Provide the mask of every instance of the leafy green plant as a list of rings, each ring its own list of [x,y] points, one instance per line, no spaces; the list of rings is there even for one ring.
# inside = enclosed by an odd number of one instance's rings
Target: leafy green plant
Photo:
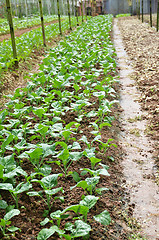
[[[51,206],[52,206],[55,200],[60,199],[63,203],[64,199],[61,195],[60,197],[55,196],[53,202],[52,199],[53,195],[56,195],[60,190],[63,194],[64,192],[62,187],[57,188],[53,188],[57,186],[57,180],[59,176],[62,176],[62,174],[52,174],[42,178],[41,180],[35,179],[32,180],[32,182],[38,182],[42,188],[43,189],[43,191],[37,191],[28,192],[27,194],[30,196],[37,196],[41,197],[48,207],[49,211],[51,210]],[[43,192],[44,191],[44,192],[46,196],[46,201],[43,195]]]
[[[0,189],[9,191],[10,192],[12,196],[15,201],[16,205],[17,210],[18,209],[18,205],[19,197],[20,194],[29,190],[32,186],[29,182],[25,183],[23,182],[21,182],[14,188],[12,184],[8,183],[0,183]]]
[[[15,216],[19,215],[20,213],[21,212],[17,209],[14,209],[5,214],[4,218],[2,220],[1,218],[0,224],[0,228],[2,232],[2,233],[4,236],[7,235],[7,231],[11,232],[11,233],[16,231],[20,229],[18,228],[13,226],[9,227],[8,227],[11,223],[10,219],[14,217]]]

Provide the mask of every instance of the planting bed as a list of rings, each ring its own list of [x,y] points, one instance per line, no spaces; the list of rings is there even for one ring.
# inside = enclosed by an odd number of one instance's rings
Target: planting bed
[[[71,239],[85,237],[91,239],[128,239],[130,230],[125,223],[126,219],[132,215],[133,206],[128,206],[126,214],[125,210],[127,201],[122,184],[122,170],[120,164],[122,149],[116,145],[116,133],[120,130],[116,118],[121,111],[117,103],[118,80],[116,73],[115,52],[109,36],[112,25],[112,16],[100,16],[90,20],[60,43],[55,49],[50,50],[49,54],[43,61],[38,73],[31,76],[25,88],[16,90],[14,96],[9,96],[11,100],[7,104],[7,108],[1,111],[0,116],[1,124],[0,128],[1,152],[0,162],[1,194],[0,206],[2,210],[0,214],[2,230],[0,238],[7,239],[2,233],[7,234],[11,231],[16,232],[9,239],[61,239]],[[10,228],[9,220],[16,228]]]

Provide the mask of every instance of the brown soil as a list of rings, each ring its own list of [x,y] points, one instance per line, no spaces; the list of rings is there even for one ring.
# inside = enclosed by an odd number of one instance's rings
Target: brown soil
[[[25,33],[26,32],[28,32],[35,29],[39,28],[41,25],[40,24],[38,25],[31,27],[19,30],[16,30],[15,32],[15,36],[18,37]],[[5,34],[0,36],[0,42],[4,40],[6,40],[10,39],[11,35],[10,37],[10,32],[9,34]],[[45,26],[53,24],[58,22],[58,20],[54,20],[52,21],[44,24],[47,25]]]
[[[156,153],[155,151],[156,162],[159,167],[159,147],[158,143],[159,139],[159,81],[159,54],[158,56],[159,50],[159,31],[158,33],[153,29],[143,22],[143,24],[135,17],[130,17],[126,18],[119,18],[119,28],[121,32],[126,51],[130,57],[131,63],[133,67],[134,71],[133,78],[137,81],[138,88],[141,92],[141,99],[138,100],[142,103],[143,110],[147,110],[147,116],[144,116],[149,120],[149,125],[147,128],[146,133],[151,136],[156,143],[155,147]]]

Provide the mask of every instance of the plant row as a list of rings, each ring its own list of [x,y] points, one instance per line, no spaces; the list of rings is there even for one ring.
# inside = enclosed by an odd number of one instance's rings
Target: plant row
[[[47,239],[55,234],[56,238],[72,239],[80,237],[88,238],[91,231],[91,222],[93,219],[103,225],[108,225],[111,221],[109,212],[105,209],[98,214],[93,214],[95,206],[97,205],[101,194],[109,190],[101,184],[109,178],[108,167],[102,160],[106,157],[107,150],[112,146],[116,147],[111,138],[106,141],[102,141],[102,130],[105,128],[110,128],[113,118],[111,115],[112,107],[117,101],[115,100],[116,96],[113,86],[116,81],[115,72],[116,64],[114,58],[114,49],[109,36],[112,24],[112,15],[106,16],[99,16],[88,21],[60,42],[58,46],[50,51],[48,56],[44,59],[38,73],[30,76],[30,80],[25,88],[18,88],[15,92],[13,96],[9,96],[11,100],[7,104],[6,108],[0,114],[0,139],[1,143],[0,152],[0,185],[1,193],[0,208],[3,209],[3,216],[0,223],[1,232],[4,235],[10,232],[18,231],[17,227],[9,226],[11,223],[11,218],[21,214],[20,198],[26,194],[30,200],[39,201],[45,208],[42,220],[39,224],[42,230],[36,235],[38,240]],[[75,200],[74,205],[69,202],[65,202],[68,195],[77,190],[81,200],[79,201]],[[11,205],[7,202],[9,193],[15,203]],[[65,190],[71,177],[72,183],[67,194]],[[108,157],[113,160],[113,156],[107,156]]]
[[[31,27],[38,25],[42,24],[41,23],[40,17],[38,16],[34,16],[30,18],[25,17],[21,18],[16,18],[18,17],[13,18],[14,29],[16,30],[19,29],[23,29]],[[7,19],[0,19],[0,35],[5,35],[3,34],[9,33],[9,25]],[[57,16],[55,15],[51,15],[47,16],[44,16],[44,22],[47,23],[56,19],[57,19]]]
[[[37,49],[39,46],[43,46],[43,42],[42,35],[41,27],[38,28],[25,33],[19,37],[16,37],[16,42],[18,58],[18,62],[20,59],[24,59],[28,56],[29,56],[33,49]],[[0,74],[5,69],[7,70],[14,62],[15,61],[12,56],[13,52],[12,48],[11,39],[7,40],[5,40],[1,42],[0,43]],[[59,34],[59,27],[58,23],[54,23],[56,24],[52,24],[45,27],[46,40],[48,41]],[[62,23],[62,31],[66,31],[69,27],[68,18],[66,18]],[[76,26],[76,18],[72,16],[72,26]]]

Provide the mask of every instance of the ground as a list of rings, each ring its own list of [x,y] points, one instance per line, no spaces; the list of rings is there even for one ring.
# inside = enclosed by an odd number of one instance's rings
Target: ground
[[[156,160],[156,165],[159,165],[159,149],[157,143],[159,139],[159,85],[158,77],[159,75],[159,66],[157,61],[159,61],[158,51],[159,33],[157,33],[146,24],[142,24],[137,18],[123,18],[119,19],[119,27],[124,41],[125,49],[129,55],[132,65],[134,69],[134,73],[131,77],[136,81],[137,86],[141,93],[141,99],[139,99],[143,108],[147,113],[146,117],[149,123],[146,134],[148,134],[155,141],[154,146],[154,156]],[[107,128],[103,128],[103,132],[102,134],[105,139],[111,138],[115,138],[115,142],[118,146],[118,149],[112,147],[107,154],[114,157],[115,161],[113,163],[108,157],[102,156],[103,162],[109,166],[109,172],[112,176],[107,178],[104,185],[110,189],[101,196],[96,208],[90,211],[98,213],[105,208],[110,212],[112,219],[112,223],[106,228],[92,221],[91,224],[93,231],[91,232],[90,239],[107,239],[111,240],[138,239],[143,239],[136,235],[140,232],[135,220],[133,217],[134,204],[130,203],[129,198],[129,194],[124,186],[126,181],[123,172],[122,159],[124,155],[124,151],[118,140],[118,135],[120,131],[123,131],[122,125],[120,124],[119,119],[122,109],[117,103],[112,111],[116,119],[113,123],[112,131]],[[19,240],[22,239],[33,240],[41,228],[39,223],[44,210],[43,205],[36,197],[30,201],[30,198],[22,194],[20,200],[20,206],[26,206],[21,208],[21,218],[16,217],[15,220],[17,226],[21,228],[21,232],[14,235],[16,236],[9,239]],[[3,92],[2,96],[7,91],[13,91],[17,85],[24,86],[26,81],[23,77],[28,70],[28,65],[22,64],[21,70],[14,71],[14,73],[10,72],[5,74],[3,78],[6,82],[10,79],[7,89],[2,86]],[[64,186],[65,190],[65,197],[67,201],[60,206],[64,207],[68,200],[73,205],[81,199],[82,191],[71,193],[70,190],[70,186],[72,186],[72,178],[68,179],[69,184],[65,187],[65,179],[61,178],[60,185]],[[31,67],[30,71],[38,71],[38,65],[42,59],[41,54],[45,53],[43,48],[40,52],[36,52],[33,54],[36,60],[36,65],[30,66]],[[85,135],[89,132],[86,121],[81,128],[84,129]],[[28,172],[30,172],[32,167],[24,164],[24,169]],[[10,203],[13,203],[11,198],[8,194],[7,196],[2,192],[2,197],[10,199]],[[121,85],[117,83],[115,87],[119,95]],[[82,167],[87,167],[89,163],[85,160]],[[34,211],[36,211],[37,206],[40,210],[35,217]],[[72,165],[72,170],[76,170],[76,166]],[[73,116],[68,115],[66,121]],[[49,239],[58,239],[58,237],[56,236]],[[91,218],[91,212],[89,218]],[[58,43],[58,38],[56,40]]]

